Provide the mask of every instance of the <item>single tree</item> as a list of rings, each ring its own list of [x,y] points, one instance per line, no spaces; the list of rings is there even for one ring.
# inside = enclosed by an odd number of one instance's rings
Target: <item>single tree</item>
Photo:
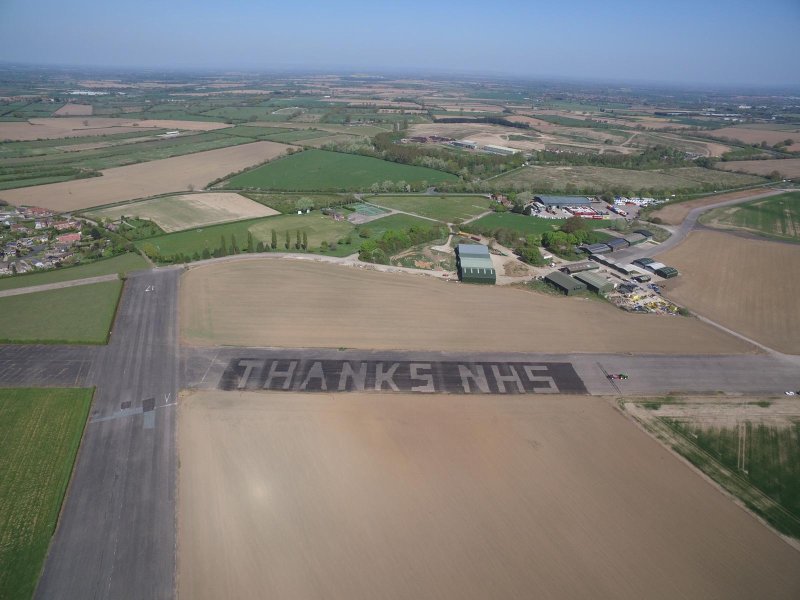
[[[276,230],[272,228],[271,233],[271,247],[274,251],[277,247],[277,237]]]
[[[296,233],[295,250],[299,250],[301,246],[301,234],[300,230],[297,230]]]
[[[287,249],[288,250],[290,246],[290,234],[288,230],[286,230],[285,235],[285,249]]]
[[[302,248],[307,251],[308,245],[307,232],[303,231],[302,238]]]

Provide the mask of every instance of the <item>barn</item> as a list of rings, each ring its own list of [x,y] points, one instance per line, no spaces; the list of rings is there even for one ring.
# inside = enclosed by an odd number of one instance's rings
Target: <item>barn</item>
[[[586,290],[588,286],[574,278],[559,271],[555,271],[545,276],[545,280],[559,289],[568,296],[580,291]]]
[[[459,244],[456,249],[456,255],[457,269],[459,278],[462,282],[473,283],[496,284],[496,272],[492,263],[488,248],[486,246],[478,244]]]
[[[596,273],[582,272],[575,275],[575,279],[579,280],[587,286],[589,290],[598,293],[608,293],[614,289],[614,284],[606,278]]]
[[[581,206],[587,207],[591,206],[591,200],[585,197],[579,196],[535,196],[534,201],[544,205],[545,207],[550,208],[576,207]]]

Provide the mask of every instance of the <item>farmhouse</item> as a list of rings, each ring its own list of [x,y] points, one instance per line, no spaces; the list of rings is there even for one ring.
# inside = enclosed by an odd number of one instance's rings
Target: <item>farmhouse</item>
[[[587,198],[579,196],[535,196],[534,201],[542,204],[548,208],[561,208],[569,206],[575,207],[580,206],[590,206],[592,201]]]
[[[587,290],[587,285],[572,277],[558,271],[555,271],[545,276],[545,280],[562,291],[568,296],[580,291]]]
[[[458,244],[456,251],[457,269],[459,278],[462,282],[496,284],[496,272],[493,266],[489,252],[488,247],[478,244]]]

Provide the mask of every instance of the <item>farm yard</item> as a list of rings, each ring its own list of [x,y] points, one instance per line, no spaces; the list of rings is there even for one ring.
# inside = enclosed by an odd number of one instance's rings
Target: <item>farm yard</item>
[[[285,191],[331,191],[364,190],[376,183],[405,181],[409,184],[418,187],[424,182],[431,184],[447,181],[454,181],[458,178],[451,174],[427,168],[394,163],[369,157],[312,149],[286,157],[281,160],[270,163],[233,177],[224,184],[227,189],[259,189]]]
[[[682,276],[670,281],[663,292],[669,299],[767,346],[785,353],[800,354],[800,303],[796,302],[800,294],[800,278],[791,275],[791,266],[800,262],[800,245],[744,238],[727,233],[707,231],[695,231],[677,247],[659,256],[658,260],[678,268]]]
[[[700,217],[700,222],[706,225],[723,229],[744,230],[759,233],[771,238],[796,241],[800,241],[800,192],[791,192],[764,199],[751,201],[746,203],[733,206],[714,209]]]
[[[291,147],[268,141],[259,141],[231,147],[104,170],[100,177],[29,187],[2,192],[2,199],[16,205],[34,205],[58,211],[67,211],[83,209],[156,195],[202,188],[215,179],[245,168],[279,157]]]
[[[163,197],[90,211],[85,214],[93,219],[107,219],[115,222],[124,216],[150,220],[155,222],[166,233],[232,221],[275,215],[278,211],[235,193],[217,193],[213,192]]]
[[[309,262],[288,262],[267,259],[194,266],[182,277],[180,314],[183,339],[190,344],[299,347],[464,351],[551,352],[604,352],[699,353],[722,354],[749,352],[753,347],[695,319],[623,313],[609,304],[578,299],[553,297],[513,288],[464,286],[421,277]],[[330,319],[329,302],[330,297],[349,297],[348,303],[336,305],[336,319]],[[492,306],[503,306],[488,319],[476,321],[474,317]],[[523,319],[521,315],[547,314],[547,320]],[[563,336],[566,330],[582,332],[575,336]],[[229,291],[240,290],[233,298]],[[282,300],[291,296],[291,304]],[[262,310],[266,302],[271,310]]]
[[[80,344],[106,344],[122,288],[122,281],[109,281],[99,283],[31,293],[0,298],[0,343],[57,343]]]
[[[178,596],[199,599],[235,596],[369,599],[379,597],[522,598],[535,589],[540,596],[577,598],[607,596],[618,598],[794,598],[799,587],[796,552],[619,414],[608,400],[581,396],[531,397],[416,395],[208,392],[192,392],[183,397],[178,416]],[[297,535],[297,522],[314,535]],[[314,570],[320,583],[308,578],[309,564]]]
[[[402,211],[448,223],[453,222],[467,220],[490,210],[490,200],[484,196],[427,195],[381,196],[367,196],[363,198],[368,202],[387,208]]]
[[[32,598],[59,515],[94,392],[89,389],[68,389],[58,388],[36,389],[5,388],[0,391],[0,512],[0,598]]]

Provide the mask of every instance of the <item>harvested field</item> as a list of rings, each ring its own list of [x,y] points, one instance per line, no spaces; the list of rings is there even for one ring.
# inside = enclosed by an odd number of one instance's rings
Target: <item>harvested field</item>
[[[91,116],[93,112],[93,108],[91,104],[80,104],[68,103],[63,106],[53,113],[53,116]]]
[[[480,397],[202,392],[182,398],[179,410],[178,597],[196,599],[230,597],[386,599],[464,598],[530,598],[532,589],[541,598],[796,598],[800,592],[800,555],[601,399],[586,397]]]
[[[0,122],[0,141],[28,141],[32,140],[103,135],[153,129],[175,129],[197,131],[203,131],[231,127],[223,123],[191,121],[159,120],[143,120],[120,118],[91,117],[87,118],[73,117],[64,117],[60,118],[44,118],[30,119],[26,122]]]
[[[518,289],[463,285],[404,274],[391,274],[342,266],[265,258],[205,265],[190,269],[181,282],[181,312],[182,337],[192,345],[221,345],[463,351],[576,352],[623,352],[728,354],[752,351],[752,346],[695,319],[627,314],[608,304],[587,300],[549,296]],[[523,318],[519,315],[547,315],[547,319]],[[348,298],[347,302],[331,304],[331,298]]]
[[[750,173],[763,176],[767,176],[776,171],[784,178],[793,178],[800,177],[800,158],[793,158],[789,159],[758,160],[721,162],[716,165],[718,168],[731,171]]]
[[[638,170],[592,166],[530,166],[507,173],[491,181],[501,189],[515,186],[519,189],[563,190],[569,183],[580,189],[592,189],[597,191],[617,187],[622,187],[633,190],[651,190],[655,193],[666,194],[673,193],[679,190],[694,190],[706,188],[711,185],[730,188],[752,184],[761,181],[750,176],[733,173],[719,178],[719,172],[701,168],[688,168],[653,170]]]
[[[712,205],[721,202],[752,197],[765,197],[780,193],[779,191],[766,191],[749,189],[729,193],[710,196],[706,196],[692,200],[667,205],[651,213],[651,217],[659,217],[664,223],[674,225],[680,225],[686,217],[693,209]]]
[[[800,128],[795,127],[784,130],[764,129],[752,127],[728,127],[707,132],[707,134],[716,138],[728,139],[738,141],[747,144],[758,144],[765,142],[770,146],[781,143],[788,139],[794,140],[794,144],[788,148],[791,152],[800,150]]]
[[[111,207],[88,213],[94,218],[104,218],[116,221],[121,216],[142,218],[154,221],[166,233],[197,227],[239,220],[276,215],[280,212],[235,193],[199,193],[195,194],[164,197]]]
[[[23,204],[39,206],[61,212],[81,209],[172,192],[188,191],[192,187],[200,190],[213,180],[231,173],[275,158],[286,152],[291,146],[272,142],[262,141],[226,148],[104,170],[102,177],[84,179],[3,191],[2,198],[12,204],[18,205]]]
[[[658,260],[679,269],[681,276],[669,282],[664,293],[671,299],[688,307],[698,313],[770,347],[785,353],[800,354],[800,278],[793,276],[793,266],[800,263],[800,246],[796,245],[738,237],[731,234],[697,230],[675,249],[658,256]]]

